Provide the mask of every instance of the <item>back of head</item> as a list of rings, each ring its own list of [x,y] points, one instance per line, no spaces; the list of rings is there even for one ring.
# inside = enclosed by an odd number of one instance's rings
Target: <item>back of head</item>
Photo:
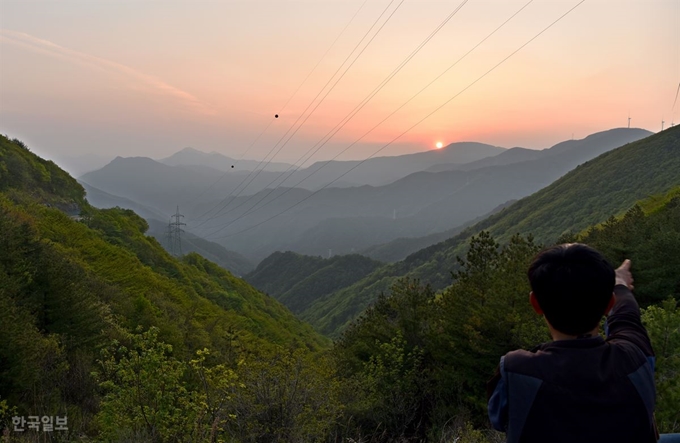
[[[611,298],[615,282],[615,272],[613,268],[599,252],[586,245],[575,243],[555,246],[545,250],[538,254],[530,266],[528,274],[532,290],[546,318],[555,329],[568,335],[579,335],[589,332],[598,325]]]

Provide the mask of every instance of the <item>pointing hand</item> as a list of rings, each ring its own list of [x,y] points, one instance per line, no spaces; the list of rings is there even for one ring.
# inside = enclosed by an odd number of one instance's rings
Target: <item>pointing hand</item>
[[[615,284],[621,284],[627,286],[631,290],[635,289],[633,285],[634,281],[630,270],[631,266],[631,261],[627,258],[616,271],[615,269]]]

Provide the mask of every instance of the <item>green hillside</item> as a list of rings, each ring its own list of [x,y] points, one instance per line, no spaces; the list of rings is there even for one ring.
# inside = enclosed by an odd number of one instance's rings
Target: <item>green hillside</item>
[[[354,383],[357,392],[345,405],[345,413],[357,427],[367,430],[378,429],[382,435],[374,441],[458,441],[484,443],[506,441],[502,436],[488,431],[486,383],[496,370],[500,356],[514,349],[530,349],[550,339],[544,318],[534,313],[527,296],[531,289],[525,272],[541,247],[528,236],[515,235],[502,245],[486,230],[465,241],[469,247],[459,260],[452,285],[437,294],[426,282],[406,279],[398,280],[387,295],[382,295],[338,336],[333,349],[341,377]],[[616,267],[626,258],[631,258],[636,299],[652,303],[642,309],[642,318],[656,354],[656,421],[660,432],[680,432],[680,426],[680,316],[680,191],[679,187],[668,193],[641,201],[619,218],[612,218],[567,240],[584,242],[598,248]],[[476,429],[460,429],[464,420],[470,420]]]
[[[501,437],[488,431],[484,386],[502,354],[518,347],[526,349],[547,338],[547,327],[527,302],[526,267],[540,246],[529,236],[515,235],[501,246],[487,230],[461,239],[454,283],[440,294],[418,281],[394,278],[384,270],[396,270],[407,262],[377,268],[371,275],[384,275],[375,286],[396,282],[344,329],[332,347],[279,303],[195,253],[179,259],[169,256],[153,238],[144,235],[147,223],[128,209],[92,209],[79,185],[53,163],[40,160],[21,144],[3,137],[0,143],[0,432],[12,441],[96,441],[119,442],[228,442],[423,441],[492,443]],[[679,432],[678,385],[680,312],[674,299],[656,302],[680,292],[680,186],[665,193],[646,198],[620,214],[562,239],[588,242],[604,252],[611,261],[632,258],[637,297],[652,304],[642,311],[656,353],[657,399],[656,419],[662,432]],[[322,292],[353,273],[377,263],[355,256],[328,259],[281,254],[262,264],[261,272],[275,272],[269,290],[311,295]],[[48,436],[14,431],[11,416],[67,415],[69,431]],[[299,287],[293,281],[316,265],[316,277]],[[357,302],[348,296],[348,307]]]
[[[360,255],[348,255],[336,256],[329,259],[312,256],[307,256],[291,252],[276,252],[260,263],[256,269],[244,278],[252,285],[274,297],[296,314],[300,314],[316,300],[354,283],[377,269],[382,263]]]
[[[579,166],[552,184],[447,240],[414,253],[402,261],[384,266],[358,282],[318,301],[308,309],[303,317],[324,334],[335,336],[354,318],[376,299],[381,292],[387,292],[397,278],[406,276],[422,279],[440,290],[451,283],[451,271],[457,267],[457,257],[464,255],[469,237],[483,230],[488,230],[501,242],[507,242],[513,234],[533,235],[537,242],[550,243],[571,232],[578,232],[591,225],[602,222],[613,215],[620,215],[634,205],[636,201],[657,194],[662,194],[680,184],[680,127],[675,127],[608,152]]]
[[[293,316],[283,305],[216,265],[193,253],[178,259],[170,256],[153,237],[144,236],[148,223],[131,211],[118,208],[99,210],[86,203],[84,190],[74,179],[51,162],[42,160],[30,152],[21,142],[0,135],[0,360],[0,406],[7,401],[25,415],[52,415],[56,412],[69,413],[69,425],[75,430],[85,431],[91,426],[100,392],[97,384],[90,374],[95,369],[100,349],[118,340],[125,342],[130,330],[156,328],[159,340],[171,346],[173,358],[188,360],[199,350],[208,348],[214,361],[229,362],[235,352],[260,352],[280,346],[316,350],[328,347],[329,342]],[[7,417],[0,407],[0,429]]]

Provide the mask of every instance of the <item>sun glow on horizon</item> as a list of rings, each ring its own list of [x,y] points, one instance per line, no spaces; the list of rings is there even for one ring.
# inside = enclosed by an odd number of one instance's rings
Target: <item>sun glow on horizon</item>
[[[436,146],[437,149],[441,149],[443,147],[443,143],[441,142],[436,142],[435,146]]]

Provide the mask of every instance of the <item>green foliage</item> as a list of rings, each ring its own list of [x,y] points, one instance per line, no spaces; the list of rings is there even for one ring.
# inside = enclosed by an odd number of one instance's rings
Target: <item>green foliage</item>
[[[470,248],[465,260],[461,262],[461,271],[455,273],[457,280],[440,298],[442,318],[436,356],[451,365],[452,370],[442,374],[446,383],[457,386],[458,394],[468,410],[478,417],[485,412],[486,404],[485,397],[479,393],[485,392],[485,383],[492,374],[500,357],[511,350],[519,348],[527,349],[549,339],[548,331],[541,318],[534,313],[528,301],[529,287],[525,272],[531,260],[539,250],[531,238],[513,237],[507,245],[500,247],[486,231],[471,239]]]
[[[239,383],[237,373],[224,364],[209,364],[210,353],[207,349],[196,351],[196,358],[188,362],[173,357],[172,346],[159,341],[158,329],[152,327],[148,331],[131,334],[123,330],[118,331],[126,345],[115,340],[102,350],[101,373],[95,373],[104,392],[98,417],[100,437],[108,441],[123,441],[174,442],[197,441],[214,442],[225,441],[227,425],[236,418],[232,403],[234,391],[245,386]]]
[[[627,258],[632,260],[635,277],[635,286],[636,294],[643,303],[662,300],[669,296],[680,298],[680,275],[677,271],[680,267],[680,197],[675,190],[666,195],[657,196],[641,202],[632,208],[619,218],[611,217],[606,222],[587,230],[582,234],[573,236],[570,240],[584,242],[600,250],[615,265]],[[643,211],[642,207],[648,207],[648,212]]]
[[[53,162],[44,160],[31,153],[23,142],[16,139],[11,140],[6,136],[0,135],[0,192],[7,192],[13,189],[28,193],[42,203],[53,204],[63,208],[67,206],[74,208],[84,203],[85,192],[81,185]]]
[[[644,323],[650,337],[656,356],[655,374],[656,378],[657,395],[656,420],[661,433],[680,433],[680,308],[674,299],[668,299],[663,302],[661,306],[651,306],[644,310],[642,314]]]
[[[410,350],[400,331],[397,331],[395,336],[388,342],[379,344],[377,352],[370,356],[369,360],[364,366],[364,384],[365,397],[361,402],[371,406],[369,410],[357,411],[366,415],[370,414],[379,426],[397,435],[403,435],[421,419],[423,414],[420,395],[425,379],[422,375],[424,352],[416,346]]]
[[[440,295],[414,281],[402,280],[394,286],[390,296],[382,295],[339,337],[334,352],[344,385],[346,412],[353,419],[354,427],[345,430],[351,435],[361,435],[372,441],[420,441],[424,435],[443,441],[498,441],[498,435],[481,430],[487,424],[485,386],[503,354],[518,348],[528,349],[551,338],[542,318],[534,313],[528,300],[530,288],[525,274],[530,262],[540,248],[531,237],[514,236],[503,246],[499,245],[489,232],[483,231],[471,239],[466,258],[458,258],[458,268],[453,273],[454,283]],[[657,421],[662,432],[679,432],[680,415],[680,309],[672,297],[659,306],[651,306],[643,311],[643,318],[657,355]],[[626,254],[651,248],[661,261],[645,264],[657,268],[657,276],[664,275],[665,266],[669,266],[668,275],[678,279],[677,266],[670,256],[676,249],[673,243],[654,242],[655,235],[664,238],[678,222],[675,196],[646,216],[637,206],[620,220],[614,219],[588,231],[588,238],[601,241],[612,250]],[[617,246],[632,242],[632,249],[618,250]],[[639,274],[645,275],[641,270],[635,272],[637,289]],[[642,291],[648,283],[641,277]]]
[[[268,352],[246,358],[239,366],[238,371],[241,388],[235,390],[233,400],[234,420],[227,424],[227,432],[238,442],[301,442],[324,441],[340,413],[341,406],[338,400],[338,382],[333,377],[334,371],[328,359],[322,356],[313,356],[299,349],[295,350],[276,348]]]
[[[173,439],[179,412],[189,397],[194,404],[202,405],[199,399],[224,388],[222,377],[227,375],[226,368],[246,352],[265,352],[271,347],[283,344],[313,352],[327,346],[329,342],[293,316],[283,305],[195,253],[180,259],[172,257],[152,238],[144,235],[149,225],[132,211],[115,208],[100,211],[89,206],[78,183],[50,162],[43,161],[18,144],[2,137],[0,147],[0,207],[0,337],[0,394],[21,415],[69,414],[69,438],[82,433],[92,435],[98,432],[94,419],[103,391],[92,376],[100,348],[109,349],[108,376],[106,408],[100,426],[120,420],[130,432],[166,440]],[[116,415],[128,402],[131,379],[125,377],[133,368],[133,360],[143,354],[153,358],[141,374],[149,374],[160,367],[169,377],[166,386],[179,378],[187,380],[186,391],[166,390],[162,398],[144,397],[158,407],[144,427],[139,427],[138,417]],[[141,327],[157,334],[157,344],[146,349],[123,332]],[[196,407],[198,424],[201,415],[213,417],[210,425],[221,426],[225,411],[206,399],[207,406]],[[189,364],[196,351],[210,349],[210,365],[199,368],[201,356]],[[125,344],[127,351],[111,348],[113,339]],[[76,208],[82,213],[80,219],[64,214]],[[202,376],[204,391],[196,389]]]
[[[528,303],[527,265],[539,248],[531,235],[494,236],[499,218],[482,231],[483,224],[451,240],[410,256],[406,261],[375,269],[376,263],[351,256],[327,260],[282,255],[262,267],[278,271],[266,284],[290,304],[316,300],[305,314],[326,332],[346,328],[329,353],[320,351],[328,344],[277,302],[196,253],[177,259],[166,253],[155,239],[145,236],[148,224],[131,211],[115,208],[101,211],[88,206],[64,172],[32,155],[20,142],[0,139],[0,347],[0,424],[7,427],[9,415],[68,415],[71,432],[63,438],[73,440],[85,434],[104,441],[197,442],[405,441],[499,442],[498,434],[486,431],[485,386],[501,355],[516,348],[528,348],[547,339],[547,328]],[[632,258],[637,293],[650,304],[642,314],[657,353],[658,422],[662,431],[678,431],[680,395],[680,310],[673,298],[655,306],[654,302],[679,293],[680,197],[676,191],[648,199],[621,215],[576,235],[582,227],[574,222],[571,232],[558,232],[563,239],[585,241],[602,250],[613,262]],[[652,142],[646,155],[659,157],[667,141],[666,133]],[[431,277],[437,289],[454,282],[441,293],[415,279],[397,279],[403,275]],[[82,217],[78,222],[63,212],[78,206]],[[348,289],[331,293],[354,281]]]
[[[455,283],[445,292],[437,297],[430,287],[411,280],[401,280],[394,286],[389,296],[383,295],[343,333],[334,350],[340,374],[345,381],[346,413],[353,418],[355,426],[352,431],[379,441],[414,440],[451,433],[448,423],[456,417],[471,417],[477,426],[484,424],[486,407],[485,384],[492,374],[501,355],[519,347],[528,348],[549,338],[545,324],[532,310],[528,301],[529,286],[524,272],[538,249],[531,238],[516,236],[505,246],[500,247],[488,232],[472,238],[467,257],[459,260],[461,269],[454,273]],[[471,431],[464,434],[469,441],[486,441],[483,435]]]
[[[367,435],[375,440],[378,436],[403,437],[417,436],[424,438],[427,428],[426,418],[431,405],[430,378],[428,339],[431,335],[435,312],[434,295],[430,288],[413,281],[404,280],[393,287],[391,296],[381,296],[375,304],[369,308],[361,318],[351,325],[336,344],[335,353],[337,366],[344,381],[344,401],[347,405],[346,415],[352,419],[346,433]]]
[[[104,391],[99,418],[101,423],[101,437],[108,440],[120,440],[133,439],[139,441],[163,442],[168,441],[185,441],[198,414],[197,405],[182,381],[187,365],[171,356],[173,347],[158,341],[158,328],[152,328],[141,334],[125,334],[125,339],[131,343],[126,347],[115,340],[108,346],[102,350],[102,387]]]
[[[200,408],[198,416],[199,424],[196,430],[201,430],[200,421],[205,423],[202,430],[203,437],[210,436],[210,441],[215,441],[217,434],[225,431],[225,426],[237,417],[231,409],[234,390],[246,388],[243,384],[238,382],[238,376],[235,371],[225,364],[216,364],[209,367],[206,360],[210,356],[210,352],[207,348],[196,352],[196,358],[190,361],[189,365],[198,382],[198,394],[196,395]]]

